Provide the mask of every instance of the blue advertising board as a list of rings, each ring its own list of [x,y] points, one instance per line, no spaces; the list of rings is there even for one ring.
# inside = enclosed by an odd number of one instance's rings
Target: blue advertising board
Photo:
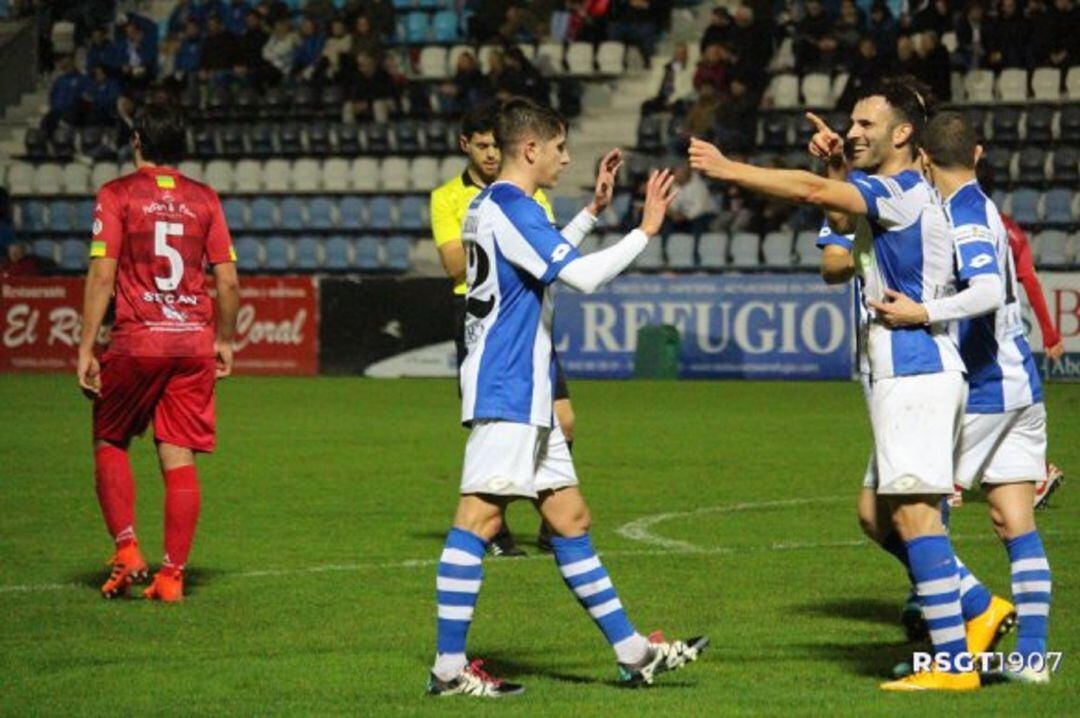
[[[652,325],[675,325],[682,339],[679,375],[684,378],[849,379],[853,374],[854,342],[852,292],[850,285],[828,286],[815,274],[757,274],[749,275],[620,277],[593,295],[584,295],[560,286],[556,294],[554,337],[562,365],[568,376],[587,378],[631,378],[639,329]]]

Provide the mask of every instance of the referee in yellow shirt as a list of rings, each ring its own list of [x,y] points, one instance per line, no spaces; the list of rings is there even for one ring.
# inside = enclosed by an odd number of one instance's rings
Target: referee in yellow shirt
[[[462,228],[469,205],[485,186],[496,179],[500,170],[501,156],[494,134],[497,106],[493,103],[475,108],[464,116],[458,144],[467,157],[467,165],[462,173],[431,192],[430,211],[434,240],[447,275],[454,280],[455,339],[459,368],[467,353],[464,338],[466,298],[466,260],[461,238]],[[596,217],[610,203],[614,187],[614,176],[621,162],[621,154],[615,149],[602,161],[595,197],[587,209],[593,224]],[[556,374],[554,390],[554,414],[572,450],[575,420],[566,380],[556,355]],[[490,544],[493,555],[517,556],[525,554],[515,543],[504,518],[503,528]],[[544,209],[554,225],[555,215],[547,198],[539,188],[533,197]],[[537,545],[544,551],[550,550],[547,527],[542,524]]]

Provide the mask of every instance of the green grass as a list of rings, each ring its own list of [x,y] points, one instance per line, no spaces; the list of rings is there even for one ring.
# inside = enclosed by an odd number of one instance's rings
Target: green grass
[[[491,560],[469,648],[503,675],[528,684],[526,696],[494,704],[422,697],[434,636],[434,565],[453,511],[465,432],[457,426],[456,394],[450,382],[417,381],[233,379],[219,393],[220,451],[200,462],[204,509],[189,572],[189,601],[179,606],[103,601],[97,595],[110,547],[94,497],[89,439],[89,409],[69,377],[0,375],[0,508],[0,623],[0,715],[168,714],[183,715],[509,715],[518,716],[617,715],[1069,715],[1077,712],[1080,584],[1080,499],[1068,485],[1039,517],[1055,574],[1051,649],[1066,652],[1061,671],[1046,689],[999,685],[972,695],[885,695],[875,688],[888,669],[911,652],[895,620],[907,581],[891,556],[860,542],[853,506],[870,442],[865,410],[857,385],[842,383],[573,383],[578,425],[575,461],[594,515],[594,538],[637,627],[678,636],[707,631],[714,643],[702,662],[641,692],[617,688],[611,651],[566,590],[549,558]],[[992,589],[1008,594],[1008,565],[980,501],[970,500],[954,518],[955,545],[967,563]],[[1051,457],[1070,471],[1080,471],[1080,386],[1052,385],[1048,391]],[[162,492],[149,440],[134,445],[141,541],[149,557],[160,557]],[[654,525],[654,534],[707,550],[667,551],[617,533],[628,522],[668,512],[691,512]],[[513,507],[510,523],[528,540],[538,524],[529,505]],[[731,510],[733,503],[813,498],[809,503]]]

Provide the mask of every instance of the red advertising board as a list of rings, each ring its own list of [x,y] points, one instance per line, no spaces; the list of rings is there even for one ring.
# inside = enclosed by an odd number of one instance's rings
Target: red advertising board
[[[241,300],[236,341],[235,370],[237,374],[262,374],[315,375],[318,368],[318,301],[316,280],[311,277],[242,277],[241,282]],[[0,371],[74,371],[80,331],[84,279],[64,277],[5,278],[0,285]]]

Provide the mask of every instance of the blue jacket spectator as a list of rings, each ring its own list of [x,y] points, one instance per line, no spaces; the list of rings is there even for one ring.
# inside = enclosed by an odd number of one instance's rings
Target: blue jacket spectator
[[[314,21],[310,19],[305,19],[301,22],[299,43],[294,54],[294,67],[299,73],[315,66],[321,57],[326,40],[325,34],[318,29]]]
[[[174,72],[189,74],[197,71],[200,67],[202,56],[202,41],[198,24],[194,21],[189,21],[184,32],[184,36],[178,49],[174,61]]]
[[[242,36],[246,31],[246,17],[253,10],[246,0],[232,0],[225,10],[223,15],[227,31],[234,36]]]
[[[114,36],[117,41],[122,41],[129,36],[128,27],[133,24],[139,27],[142,31],[141,42],[144,46],[145,54],[141,56],[155,58],[155,63],[159,51],[158,26],[156,22],[145,16],[135,13],[120,13],[116,19],[116,28]]]
[[[106,29],[102,27],[93,29],[86,53],[86,71],[91,74],[99,65],[104,67],[111,73],[118,71],[121,64],[115,50],[115,45],[109,41]]]
[[[85,96],[89,88],[88,78],[78,71],[71,55],[63,55],[56,61],[60,73],[54,81],[49,97],[49,110],[42,121],[41,126],[44,131],[51,136],[61,121],[73,125],[80,124],[85,114],[86,106]]]
[[[139,85],[143,85],[153,80],[156,70],[158,56],[157,51],[157,41],[151,42],[142,25],[133,21],[127,24],[124,29],[125,37],[114,44],[114,52],[120,65],[120,74],[125,80]],[[156,25],[154,30],[156,38]]]
[[[121,93],[121,87],[118,81],[107,74],[104,67],[100,66],[94,70],[93,78],[88,84],[86,97],[90,104],[92,122],[96,124],[106,124],[116,120],[117,116],[116,106]]]

